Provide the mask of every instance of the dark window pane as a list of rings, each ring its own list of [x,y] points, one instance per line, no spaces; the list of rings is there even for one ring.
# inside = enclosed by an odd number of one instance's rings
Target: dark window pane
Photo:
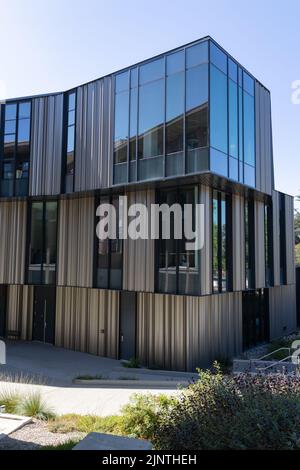
[[[16,130],[16,120],[8,120],[10,121],[5,121],[5,126],[4,130],[5,134],[14,134]]]
[[[18,164],[17,162],[16,173],[16,179],[21,179],[28,178],[29,176],[29,162],[19,162]]]
[[[238,97],[237,84],[230,80],[229,81],[229,154],[234,157],[238,159]]]
[[[73,110],[75,109],[76,97],[76,93],[74,92],[72,93],[70,93],[68,97],[68,110]]]
[[[186,113],[186,142],[187,150],[190,150],[198,148],[208,146],[208,108],[206,103]]]
[[[219,237],[218,239],[219,230],[219,226],[218,203],[218,193],[214,190],[213,203],[213,215],[212,238],[212,248],[213,258],[212,262],[213,274],[213,291],[218,293],[219,287],[219,274],[218,251],[218,245]]]
[[[4,163],[3,166],[3,178],[6,179],[13,179],[14,177],[14,164],[12,163]]]
[[[22,119],[18,121],[18,143],[29,142],[30,138],[30,119]]]
[[[43,259],[43,282],[46,284],[53,284],[55,281],[56,264],[57,240],[57,202],[52,201],[45,203],[45,249]]]
[[[130,160],[135,160],[136,158],[136,147],[137,125],[137,104],[138,102],[137,97],[138,89],[136,88],[131,90],[130,95],[130,147],[129,145]]]
[[[4,157],[7,158],[13,158],[15,155],[15,134],[11,134],[13,135],[8,135],[4,136]]]
[[[116,75],[115,78],[116,93],[128,90],[129,86],[129,72],[127,71]]]
[[[254,81],[245,71],[243,74],[243,82],[244,90],[250,94],[252,96],[254,96]]]
[[[228,159],[227,155],[221,152],[216,150],[213,148],[210,149],[210,153],[211,171],[214,173],[227,177],[228,175]]]
[[[238,87],[239,103],[239,107],[238,105],[239,111],[239,158],[240,162],[242,162],[244,157],[243,146],[243,139],[244,135],[243,130],[243,92],[242,88]],[[242,173],[240,171],[240,178]],[[241,178],[240,181],[242,181]]]
[[[16,119],[17,105],[15,104],[6,104],[5,109],[5,120],[11,120]]]
[[[195,45],[190,47],[186,49],[186,67],[189,68],[203,63],[208,62],[208,43],[207,41]]]
[[[226,74],[227,74],[227,55],[222,51],[213,43],[211,41],[210,46],[210,59],[213,64]]]
[[[160,155],[163,153],[163,133],[164,111],[164,80],[160,80],[140,87],[139,104],[139,158],[145,158]]]
[[[31,103],[29,102],[24,102],[19,104],[19,119],[26,118],[30,118],[31,110]]]
[[[245,163],[255,166],[255,128],[254,105],[254,98],[247,93],[244,92],[244,159]]]
[[[211,145],[217,149],[227,153],[228,149],[228,137],[227,124],[228,120],[227,105],[227,77],[215,67],[211,65],[211,86],[210,93],[211,97],[210,102],[210,125]]]
[[[183,150],[183,124],[184,102],[184,73],[179,73],[169,76],[167,79],[166,113],[166,153],[172,153]]]
[[[164,77],[165,73],[165,61],[162,57],[162,59],[158,59],[145,64],[140,67],[140,85],[150,81],[156,80],[161,78]]]
[[[130,84],[131,88],[134,88],[138,86],[138,69],[136,68],[132,69],[131,68],[130,77]]]
[[[230,79],[237,83],[238,77],[238,68],[236,63],[229,58],[228,59],[228,74]]]
[[[31,210],[31,230],[30,234],[29,257],[29,283],[41,283],[41,268],[42,264],[43,242],[43,202],[36,202],[32,203]]]
[[[184,71],[184,66],[185,68],[184,61],[184,51],[180,51],[175,53],[174,53],[167,56],[167,75],[168,75],[182,71]]]
[[[115,163],[119,163],[127,161],[127,148],[129,125],[129,93],[127,92],[116,94],[115,99],[115,140],[114,144],[115,154]]]

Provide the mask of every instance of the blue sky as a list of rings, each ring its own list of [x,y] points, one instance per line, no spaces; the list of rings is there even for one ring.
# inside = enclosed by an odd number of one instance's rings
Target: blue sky
[[[247,68],[270,90],[272,95],[273,129],[276,188],[293,195],[300,193],[300,105],[293,104],[291,98],[293,81],[300,80],[300,30],[299,26],[300,10],[300,0],[289,0],[283,3],[276,0],[253,0],[248,2],[237,0],[123,0],[0,0],[0,38],[1,48],[0,81],[5,82],[7,97],[15,97],[64,90],[119,69],[123,67],[207,35],[211,35],[230,53]]]

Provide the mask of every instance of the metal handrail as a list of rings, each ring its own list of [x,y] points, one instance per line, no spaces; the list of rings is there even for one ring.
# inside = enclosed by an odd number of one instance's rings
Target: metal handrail
[[[282,359],[278,361],[276,361],[269,365],[265,367],[257,367],[257,370],[261,371],[262,370],[266,370],[275,366],[287,360],[288,359],[292,358],[291,354],[290,356],[286,356],[288,357]]]
[[[284,347],[280,348],[267,354],[268,355],[265,355],[260,358],[256,359],[256,361],[259,361],[265,359],[267,357],[271,356],[276,353],[283,350],[288,350],[290,355],[291,353],[291,348],[287,347]]]

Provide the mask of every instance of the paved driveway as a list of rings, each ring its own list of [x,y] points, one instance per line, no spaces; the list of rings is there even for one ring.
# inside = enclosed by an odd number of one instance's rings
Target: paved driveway
[[[95,414],[104,416],[119,413],[123,405],[127,403],[134,393],[158,393],[175,394],[176,390],[130,388],[99,388],[95,386],[72,385],[72,379],[79,375],[94,375],[99,374],[106,376],[115,368],[120,367],[120,361],[67,350],[49,345],[31,342],[7,342],[7,365],[0,367],[0,390],[9,389],[27,394],[38,390],[55,413],[60,414],[70,413],[87,414]],[[15,383],[1,381],[1,374],[5,371],[5,375],[22,376],[29,379],[31,383]]]

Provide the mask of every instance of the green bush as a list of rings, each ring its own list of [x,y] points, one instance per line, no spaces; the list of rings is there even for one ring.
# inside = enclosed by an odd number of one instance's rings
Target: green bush
[[[39,392],[33,392],[23,398],[22,398],[21,402],[18,408],[19,414],[30,417],[34,417],[41,420],[49,420],[55,416],[51,409],[46,403]]]
[[[60,444],[52,445],[45,446],[38,450],[72,450],[75,445],[78,444],[79,440],[69,440],[65,442]]]
[[[126,368],[140,368],[140,364],[138,358],[131,358],[127,361],[122,361],[122,366]]]
[[[76,431],[85,433],[96,432],[112,433],[117,434],[121,434],[121,430],[122,416],[111,416],[103,417],[91,415],[85,415],[85,416],[74,414],[68,414],[57,417],[49,422],[48,427],[49,431],[56,433],[67,433]]]
[[[300,381],[282,376],[249,376],[245,375],[229,377],[223,377],[218,367],[215,374],[210,371],[200,372],[199,380],[188,388],[174,404],[171,409],[161,411],[157,425],[154,430],[154,444],[158,449],[178,450],[207,449],[211,450],[228,449],[300,449],[299,431],[300,427]]]
[[[134,437],[152,440],[155,434],[155,431],[159,423],[160,414],[163,410],[168,411],[173,405],[175,399],[171,397],[168,397],[162,394],[156,395],[146,394],[148,395],[134,394],[130,403],[126,405],[122,408],[122,422],[121,431],[126,435]]]
[[[17,414],[19,408],[21,403],[22,398],[19,393],[9,389],[5,390],[2,390],[0,394],[0,405],[4,405],[5,407],[5,413],[13,414]]]

